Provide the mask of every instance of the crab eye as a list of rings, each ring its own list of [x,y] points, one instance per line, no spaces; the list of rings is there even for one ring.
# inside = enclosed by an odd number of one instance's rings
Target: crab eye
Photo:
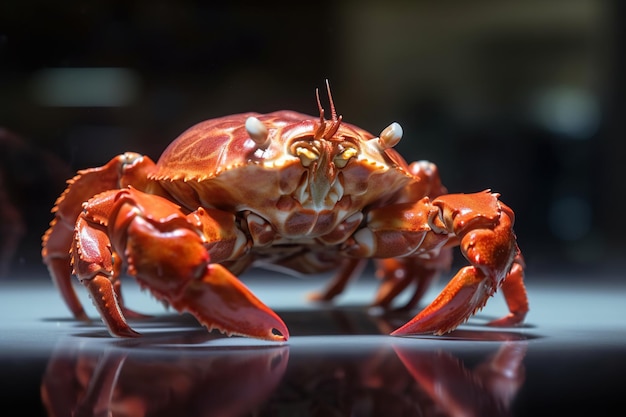
[[[393,147],[399,142],[402,137],[403,133],[403,129],[397,122],[393,122],[386,128],[382,131],[380,135],[378,140],[381,148],[386,149]]]
[[[314,147],[304,145],[300,145],[295,147],[295,155],[299,157],[303,166],[306,167],[310,166],[313,162],[319,159],[319,151]]]
[[[245,128],[248,134],[253,141],[260,147],[263,147],[268,144],[269,134],[267,127],[257,118],[252,116],[246,119],[245,124]]]
[[[350,159],[357,155],[358,152],[356,148],[352,147],[347,147],[342,151],[335,156],[333,160],[334,164],[339,168],[345,167]]]

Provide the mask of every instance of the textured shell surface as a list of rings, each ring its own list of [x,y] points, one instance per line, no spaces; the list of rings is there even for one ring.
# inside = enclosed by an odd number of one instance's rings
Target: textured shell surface
[[[411,181],[406,162],[395,150],[378,147],[378,138],[362,129],[339,120],[325,121],[321,118],[291,111],[278,111],[269,114],[244,113],[212,119],[196,124],[181,134],[162,154],[153,177],[182,205],[190,210],[200,207],[221,209],[231,212],[249,211],[259,215],[285,235],[296,233],[288,228],[298,229],[298,233],[317,230],[314,234],[327,233],[348,217],[369,205],[388,200]],[[267,142],[259,146],[246,128],[246,120],[252,117],[258,119],[267,129]],[[336,123],[335,130],[325,138],[319,137],[319,127]],[[296,221],[306,225],[294,225]],[[315,228],[322,222],[326,225]]]

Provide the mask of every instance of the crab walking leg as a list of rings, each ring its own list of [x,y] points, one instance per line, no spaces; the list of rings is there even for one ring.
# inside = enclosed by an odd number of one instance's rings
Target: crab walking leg
[[[418,303],[434,281],[438,278],[441,272],[449,270],[452,262],[452,253],[450,248],[444,248],[426,258],[422,256],[409,256],[392,258],[376,259],[376,276],[381,282],[373,304],[375,306],[389,309],[394,299],[412,284],[416,285],[413,293],[407,302],[395,310],[407,310],[412,308]],[[426,195],[432,198],[448,193],[446,187],[442,184],[437,167],[434,163],[422,160],[413,162],[409,165],[409,172],[414,176],[415,180],[405,191],[405,201],[414,201]],[[414,231],[418,237],[422,236],[424,226],[418,221]],[[423,201],[417,203],[418,209],[428,208],[422,205]]]
[[[485,305],[489,297],[510,277],[511,283],[506,284],[504,293],[512,314],[492,323],[498,325],[512,325],[522,321],[528,310],[527,298],[523,284],[523,268],[519,262],[519,252],[512,227],[514,219],[513,212],[498,200],[498,195],[487,192],[471,194],[450,194],[439,197],[431,202],[427,197],[414,204],[401,204],[384,209],[374,210],[368,217],[368,227],[356,233],[354,237],[356,245],[346,253],[372,257],[425,256],[435,253],[453,244],[459,244],[463,254],[470,263],[456,274],[435,300],[410,321],[391,334],[398,335],[421,333],[442,334],[451,331]]]
[[[108,190],[114,190],[132,184],[137,188],[142,189],[146,187],[147,172],[153,169],[154,163],[147,157],[131,152],[127,152],[112,159],[105,166],[79,171],[75,177],[68,181],[68,186],[57,200],[53,209],[55,216],[42,239],[42,259],[47,266],[53,281],[59,290],[67,306],[76,318],[87,321],[88,319],[72,285],[70,261],[70,248],[72,244],[76,220],[83,209],[83,203],[95,195]]]
[[[277,341],[288,340],[288,330],[278,315],[267,307],[224,267],[210,262],[210,257],[206,247],[207,242],[198,224],[206,226],[209,222],[201,219],[208,214],[203,211],[185,216],[176,205],[166,199],[130,188],[125,190],[111,191],[97,196],[88,202],[78,222],[73,253],[75,273],[88,289],[105,323],[114,336],[133,336],[134,332],[126,322],[110,280],[112,275],[111,250],[124,256],[128,273],[136,278],[140,285],[150,290],[155,297],[167,302],[179,311],[188,311],[209,329],[216,328],[227,334],[236,334]]]
[[[105,228],[97,223],[90,222],[81,215],[77,222],[72,255],[74,272],[83,285],[87,288],[92,300],[102,319],[111,334],[122,337],[134,337],[139,335],[127,323],[118,298],[114,289],[113,258],[110,247],[110,243]]]
[[[51,276],[53,282],[57,288],[70,311],[76,319],[84,321],[90,321],[76,293],[72,284],[72,270],[70,260],[70,249],[74,232],[73,225],[71,226],[55,219],[45,234],[43,239],[44,245],[42,252],[42,256]]]
[[[443,248],[438,255],[430,259],[425,259],[415,256],[409,256],[397,258],[376,259],[376,276],[381,282],[373,304],[375,306],[389,309],[394,299],[414,282],[415,288],[409,300],[402,306],[395,309],[399,311],[408,310],[416,306],[433,283],[439,276],[441,272],[449,270],[452,260],[451,248]]]
[[[510,291],[504,293],[506,299],[517,298],[524,302],[509,303],[509,307],[517,309],[499,323],[509,325],[518,324],[523,320],[528,310],[527,296],[522,281],[522,270],[517,262],[519,251],[512,228],[514,219],[513,211],[497,200],[497,195],[485,192],[471,195],[460,194],[443,196],[433,201],[433,205],[439,207],[440,215],[432,219],[433,227],[442,231],[447,230],[461,239],[460,243],[461,251],[471,265],[463,268],[457,273],[434,301],[409,322],[391,334],[402,335],[420,333],[444,334],[455,328],[484,306],[500,285],[507,280],[514,265],[516,275],[512,278],[518,285],[510,287]]]
[[[518,324],[524,320],[525,316],[529,309],[528,300],[526,291],[523,280],[524,276],[524,263],[521,254],[518,254],[514,261],[510,271],[502,284],[501,289],[510,312],[507,316],[492,321],[487,324],[494,326],[506,327]]]
[[[307,298],[312,301],[330,301],[343,292],[348,283],[354,278],[359,276],[366,267],[367,259],[345,259],[338,273],[334,276],[325,289],[319,292],[310,293]]]

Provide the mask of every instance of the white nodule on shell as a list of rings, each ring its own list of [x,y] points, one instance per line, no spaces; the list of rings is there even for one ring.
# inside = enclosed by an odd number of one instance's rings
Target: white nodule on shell
[[[394,147],[401,139],[403,134],[403,130],[399,123],[393,122],[386,128],[381,132],[379,139],[379,143],[381,148],[386,149]]]
[[[263,146],[267,144],[269,136],[268,128],[257,118],[252,116],[246,119],[245,123],[245,127],[247,132],[252,140],[259,146]]]

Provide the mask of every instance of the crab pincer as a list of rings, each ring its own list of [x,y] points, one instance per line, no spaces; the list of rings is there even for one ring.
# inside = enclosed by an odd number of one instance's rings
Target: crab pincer
[[[482,308],[499,287],[502,287],[510,312],[507,316],[489,323],[493,326],[512,326],[522,322],[528,310],[526,291],[523,284],[523,261],[516,243],[512,227],[514,216],[512,210],[497,200],[497,194],[485,192],[474,195],[446,195],[434,200],[432,204],[438,209],[438,214],[430,220],[430,228],[447,230],[459,238],[461,251],[471,265],[460,269],[434,300],[411,320],[391,333],[396,336],[428,333],[443,334],[453,330]]]
[[[286,341],[290,335],[283,321],[223,266],[211,263],[201,234],[176,205],[165,199],[129,188],[125,190],[110,191],[97,195],[87,203],[77,222],[72,254],[73,258],[74,272],[87,288],[103,320],[112,335],[130,337],[138,335],[127,323],[113,288],[113,258],[120,258],[127,266],[127,271],[143,287],[148,289],[156,298],[164,301],[180,312],[188,311],[209,329],[215,328],[229,335],[234,334],[276,341]]]

